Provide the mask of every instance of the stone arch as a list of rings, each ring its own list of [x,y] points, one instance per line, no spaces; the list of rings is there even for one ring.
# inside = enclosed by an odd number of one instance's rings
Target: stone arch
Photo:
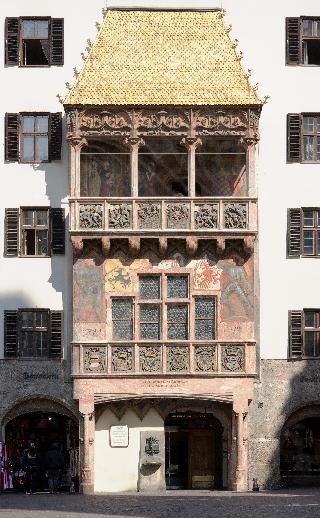
[[[4,435],[5,428],[10,421],[19,416],[35,412],[53,412],[73,419],[77,421],[79,420],[79,416],[76,411],[70,408],[65,402],[53,397],[40,395],[33,395],[35,396],[22,398],[16,401],[5,414],[1,422],[1,426],[2,434]]]

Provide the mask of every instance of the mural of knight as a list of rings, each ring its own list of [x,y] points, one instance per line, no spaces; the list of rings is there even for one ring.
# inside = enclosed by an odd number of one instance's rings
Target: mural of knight
[[[73,338],[72,345],[74,396],[83,417],[83,440],[81,458],[81,487],[83,492],[134,490],[144,491],[171,488],[247,490],[248,462],[247,414],[259,365],[258,338],[257,200],[255,186],[255,146],[259,139],[258,128],[261,103],[244,74],[223,20],[223,12],[119,10],[108,11],[82,72],[64,100],[70,151],[70,236],[73,246]],[[121,53],[112,51],[115,39],[120,42]],[[173,27],[181,27],[181,37],[173,36]],[[229,73],[221,72],[221,61]]]

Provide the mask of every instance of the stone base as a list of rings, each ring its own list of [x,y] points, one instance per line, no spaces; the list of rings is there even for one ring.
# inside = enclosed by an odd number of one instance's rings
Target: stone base
[[[239,470],[236,470],[236,479],[234,483],[232,485],[232,490],[238,492],[244,492],[248,491],[248,487],[246,477],[246,471],[243,469]]]

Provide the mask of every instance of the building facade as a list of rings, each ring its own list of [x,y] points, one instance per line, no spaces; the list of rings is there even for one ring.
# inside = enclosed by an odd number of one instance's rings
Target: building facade
[[[9,12],[3,7],[5,58],[3,76],[8,94],[2,99],[5,189],[1,192],[3,258],[1,264],[3,350],[0,362],[1,434],[11,456],[17,455],[31,439],[45,447],[54,439],[80,461],[66,469],[65,486],[79,474],[82,492],[183,488],[247,490],[255,477],[262,487],[278,487],[282,484],[311,483],[317,481],[319,432],[318,367],[319,314],[316,291],[310,288],[317,277],[318,233],[317,183],[319,124],[316,101],[320,33],[316,1],[311,0],[307,14],[300,0],[276,4],[224,1],[225,13],[204,4],[197,11],[185,5],[143,9],[113,5],[101,15],[102,4],[91,8],[74,25],[74,5],[57,2],[49,11],[34,0],[27,7],[18,0]],[[250,71],[271,99],[261,112],[262,104]],[[74,68],[74,78],[58,102],[56,95]],[[82,52],[83,65],[75,67]],[[270,42],[270,23],[275,28]]]

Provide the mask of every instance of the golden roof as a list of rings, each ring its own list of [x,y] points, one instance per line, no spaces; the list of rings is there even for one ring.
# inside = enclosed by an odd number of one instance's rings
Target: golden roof
[[[242,105],[261,105],[256,92],[246,78],[234,45],[229,36],[220,11],[172,11],[150,10],[116,10],[108,10],[101,28],[78,77],[64,101],[64,105]]]

